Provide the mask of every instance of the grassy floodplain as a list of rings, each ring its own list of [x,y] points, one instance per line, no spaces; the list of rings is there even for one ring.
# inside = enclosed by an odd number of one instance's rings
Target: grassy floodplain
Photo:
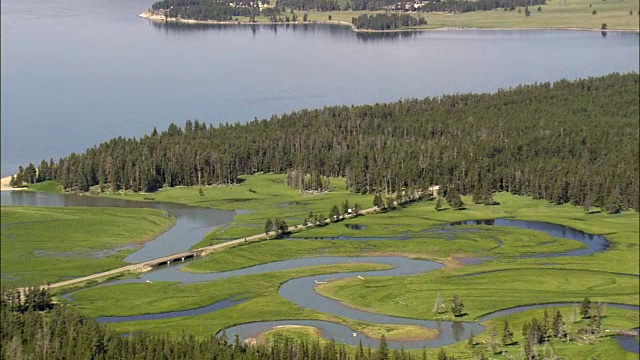
[[[203,196],[195,187],[177,187],[160,190],[152,194],[148,194],[128,192],[108,193],[99,196],[109,196],[134,200],[168,202],[180,203],[195,206],[228,210],[240,210],[231,223],[215,230],[204,239],[192,247],[196,248],[210,245],[231,239],[235,239],[249,236],[264,232],[264,227],[266,220],[278,217],[285,219],[288,225],[301,224],[310,211],[327,216],[333,204],[339,206],[346,200],[351,204],[359,203],[363,208],[372,207],[373,195],[355,194],[347,190],[344,179],[334,178],[330,180],[331,192],[303,194],[296,189],[288,188],[285,183],[286,175],[274,174],[258,174],[260,175],[242,176],[240,184],[227,186],[211,186],[203,187]]]
[[[3,284],[19,286],[41,285],[50,282],[60,281],[67,277],[83,276],[123,266],[122,259],[137,248],[139,244],[154,238],[173,225],[174,218],[162,211],[153,209],[134,209],[71,207],[32,207],[2,206],[1,211],[2,227],[1,238],[1,268]]]
[[[384,327],[379,324],[372,324],[355,321],[299,307],[287,301],[278,295],[277,290],[280,284],[290,279],[298,277],[340,272],[380,270],[388,268],[385,264],[358,264],[326,265],[229,278],[206,283],[186,285],[164,282],[126,284],[86,289],[73,294],[73,305],[91,316],[126,316],[144,313],[156,313],[201,307],[230,297],[249,298],[249,301],[208,314],[174,319],[130,322],[111,324],[113,328],[121,332],[144,331],[161,334],[166,333],[177,335],[187,332],[202,337],[206,337],[232,325],[248,322],[284,319],[316,319],[336,322],[378,337]],[[430,337],[435,334],[432,330],[414,326],[392,325],[390,339],[415,337],[417,334],[423,337]],[[119,305],[115,308],[114,301]]]
[[[446,264],[444,269],[407,277],[369,278],[365,281],[348,279],[332,282],[317,289],[324,295],[341,300],[353,307],[386,314],[427,319],[452,319],[450,312],[437,316],[431,312],[437,292],[448,305],[453,294],[458,293],[466,304],[464,321],[473,321],[480,316],[497,310],[526,304],[571,301],[580,302],[586,295],[595,301],[639,304],[638,267],[638,214],[633,212],[611,215],[595,211],[586,215],[581,208],[568,205],[556,205],[522,196],[499,193],[494,198],[501,204],[496,206],[474,205],[466,196],[467,209],[435,211],[433,202],[419,202],[394,211],[361,217],[296,234],[290,239],[263,241],[225,250],[188,264],[185,270],[200,272],[230,270],[275,261],[308,256],[349,255],[397,255],[438,260]],[[244,276],[201,284],[183,285],[174,283],[130,284],[87,289],[74,294],[72,304],[91,316],[119,316],[180,310],[200,307],[234,295],[251,298],[246,302],[211,314],[174,319],[111,324],[114,329],[124,332],[142,330],[154,333],[192,333],[198,336],[207,336],[231,325],[251,321],[285,319],[314,319],[334,321],[374,334],[381,325],[361,323],[297,307],[277,295],[279,285],[292,278],[330,272],[365,271],[382,265],[346,264],[337,266],[323,266]],[[263,219],[293,210],[304,216],[310,208],[326,209],[347,193],[304,196],[295,191],[288,192],[276,175],[248,176],[242,184],[231,187],[208,187],[202,197],[195,188],[168,189],[153,195],[157,200],[183,202],[207,206],[252,209],[239,224],[233,224],[222,231],[260,232]],[[562,252],[582,247],[578,242],[559,239],[534,231],[505,227],[469,226],[481,230],[447,237],[424,231],[454,221],[501,217],[557,223],[591,233],[606,235],[612,246],[606,251],[589,256],[550,258],[520,258],[532,254]],[[624,359],[634,357],[621,351],[612,338],[606,337],[589,344],[583,341],[564,343],[554,340],[555,353],[571,358],[582,358],[588,354]],[[620,330],[636,326],[639,312],[609,308],[603,322],[603,329]],[[523,322],[541,314],[543,310],[530,310],[507,317],[518,341]],[[482,346],[471,347],[463,342],[447,347],[447,351],[465,358],[472,357]],[[478,265],[462,265],[460,258],[487,256],[494,258]],[[313,198],[312,204],[277,207],[273,205]],[[396,328],[397,336],[420,333],[421,329]],[[315,336],[313,330],[293,329],[295,336]],[[339,236],[373,238],[369,240],[337,240]],[[501,326],[502,318],[487,321],[484,326]],[[273,182],[270,193],[255,185]],[[561,307],[565,318],[571,317],[572,307]],[[288,333],[288,329],[282,328],[264,336]],[[346,224],[364,225],[362,230],[351,230]],[[521,348],[517,345],[504,349],[517,354]],[[583,325],[583,320],[575,319],[574,330]],[[485,331],[477,338],[479,342],[488,339]],[[217,237],[218,233],[210,236],[208,242]],[[244,197],[247,201],[229,201]],[[133,198],[146,196],[126,194]],[[225,194],[216,200],[213,195]],[[497,247],[496,238],[503,243]]]

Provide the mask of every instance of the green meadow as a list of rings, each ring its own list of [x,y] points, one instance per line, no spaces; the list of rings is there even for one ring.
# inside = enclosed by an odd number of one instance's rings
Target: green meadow
[[[470,197],[463,197],[467,209],[459,211],[446,208],[436,212],[433,201],[416,202],[392,211],[367,215],[296,233],[287,239],[260,241],[218,251],[186,265],[183,271],[198,272],[227,271],[275,261],[314,256],[402,256],[439,261],[446,265],[442,269],[412,276],[351,278],[333,281],[315,288],[322,294],[359,309],[391,315],[424,319],[454,319],[450,311],[435,315],[431,310],[439,293],[448,309],[454,294],[459,294],[465,305],[463,321],[475,321],[481,316],[501,309],[529,304],[559,302],[580,302],[585,296],[595,301],[640,305],[638,241],[639,214],[632,212],[610,215],[595,209],[586,215],[581,207],[555,204],[499,192],[493,198],[501,204],[493,206],[472,204]],[[208,314],[174,319],[119,323],[108,325],[120,332],[142,331],[179,335],[186,332],[203,338],[233,325],[253,321],[288,319],[313,319],[333,321],[376,336],[384,332],[388,339],[434,336],[428,329],[364,323],[299,307],[278,296],[279,285],[293,278],[328,273],[382,269],[386,264],[351,264],[309,267],[237,277],[196,284],[181,284],[169,282],[139,283],[87,288],[74,293],[70,304],[90,316],[122,316],[192,309],[231,297],[248,298],[246,302]],[[312,211],[326,215],[333,205],[358,202],[364,209],[371,206],[373,197],[349,193],[340,179],[332,179],[332,192],[308,195],[286,187],[283,175],[246,176],[239,185],[203,188],[203,194],[196,188],[172,188],[149,194],[122,193],[101,195],[140,200],[176,202],[205,207],[247,211],[235,217],[233,222],[211,233],[196,246],[204,245],[263,232],[265,219],[283,217],[291,225],[299,224]],[[440,232],[447,223],[463,220],[505,218],[548,222],[568,226],[588,233],[605,235],[610,241],[609,249],[589,256],[534,258],[535,254],[550,254],[584,248],[580,242],[556,238],[540,232],[509,227],[477,226],[457,226],[453,232]],[[603,358],[632,359],[633,355],[622,351],[610,335],[616,331],[638,326],[638,312],[608,307],[602,323],[602,336],[593,339],[578,337],[569,342],[553,340],[539,353],[554,351],[565,358],[588,358],[593,355]],[[518,356],[522,349],[522,325],[533,316],[541,318],[543,310],[535,309],[507,316],[517,344],[500,348]],[[446,347],[447,352],[466,359],[479,356],[489,335],[486,331],[476,337],[477,345],[471,346],[465,341]],[[299,338],[315,338],[318,332],[309,328],[279,328],[262,335],[261,339],[289,335]],[[483,322],[486,327],[496,326],[501,332],[503,317]],[[586,320],[572,319],[569,326],[575,331],[585,325]],[[572,318],[573,306],[559,307],[566,319]],[[464,258],[481,258],[488,260],[474,265],[464,263]],[[3,251],[5,240],[5,211],[3,207]],[[436,356],[438,349],[428,350],[429,356]]]
[[[46,283],[59,281],[67,277],[83,276],[124,266],[123,259],[126,255],[134,251],[141,243],[153,239],[173,225],[174,219],[165,212],[151,209],[131,209],[76,207],[31,207],[1,206],[1,268],[3,284],[19,286],[41,285]]]
[[[529,29],[544,28],[567,29],[600,30],[603,24],[607,24],[608,30],[638,30],[640,26],[638,12],[640,8],[640,2],[633,0],[548,0],[546,5],[536,6],[530,6],[530,16],[525,16],[524,6],[511,10],[498,9],[489,11],[476,11],[464,13],[419,13],[414,15],[426,17],[427,25],[414,28],[421,29],[477,28],[482,29],[518,29],[525,28]],[[375,14],[384,12],[364,11],[336,11],[328,12],[308,11],[308,20],[314,22],[323,22],[328,21],[330,15],[333,22],[338,21],[351,24],[353,18],[363,14]],[[268,17],[258,17],[256,21],[265,23],[269,22]],[[240,22],[248,22],[249,18],[237,17]],[[304,12],[296,12],[300,20]]]
[[[168,202],[180,203],[195,206],[228,210],[241,210],[232,223],[217,229],[192,248],[196,248],[213,244],[226,240],[246,237],[264,232],[265,223],[267,219],[283,218],[290,225],[301,224],[310,211],[327,217],[332,206],[336,205],[340,207],[346,200],[351,204],[359,203],[363,209],[372,206],[373,196],[352,193],[347,190],[344,179],[336,178],[331,178],[330,183],[331,191],[323,193],[303,194],[299,190],[286,187],[286,175],[265,174],[242,176],[240,184],[227,186],[212,186],[202,187],[202,193],[199,188],[189,187],[178,187],[167,189],[163,189],[152,194],[126,192],[108,193],[100,195],[134,200]]]
[[[205,315],[183,317],[176,319],[140,321],[110,324],[114,329],[122,332],[145,331],[152,333],[168,333],[176,335],[188,333],[202,337],[206,337],[232,325],[249,322],[283,319],[315,319],[331,321],[346,325],[356,330],[375,335],[380,334],[382,327],[378,324],[372,324],[355,321],[299,307],[280,297],[277,292],[280,284],[293,278],[306,276],[340,272],[381,270],[388,268],[385,264],[355,264],[325,265],[229,278],[204,283],[184,285],[176,283],[162,282],[125,284],[92,288],[73,293],[71,304],[92,317],[107,316],[126,316],[144,313],[157,313],[201,307],[230,297],[250,299],[243,303]],[[394,337],[406,337],[416,333],[425,336],[432,336],[433,330],[412,326],[392,325],[390,340]]]

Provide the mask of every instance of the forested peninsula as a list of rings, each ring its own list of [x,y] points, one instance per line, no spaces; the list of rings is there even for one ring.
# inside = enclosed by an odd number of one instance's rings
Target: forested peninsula
[[[248,17],[250,22],[256,22],[257,18],[261,16],[266,18],[272,23],[308,22],[307,11],[314,11],[322,12],[331,11],[385,11],[385,13],[365,14],[352,18],[351,23],[354,30],[395,30],[428,24],[424,17],[394,12],[410,12],[423,14],[433,12],[441,12],[460,13],[501,9],[513,11],[518,7],[525,7],[539,5],[545,4],[546,0],[488,0],[466,1],[455,0],[445,1],[427,1],[417,0],[409,2],[398,2],[394,0],[351,0],[347,1],[325,0],[280,0],[276,3],[269,0],[256,1],[236,0],[223,1],[181,0],[163,0],[153,4],[146,17],[157,19],[167,19],[199,21],[233,22],[238,17]],[[296,11],[305,12],[303,15],[297,15]],[[326,20],[332,20],[329,16]]]
[[[457,0],[416,0],[399,2],[394,0],[231,0],[217,1],[186,0],[160,0],[139,16],[156,21],[165,22],[218,24],[308,24],[319,23],[351,26],[354,31],[375,32],[438,29],[557,29],[612,31],[638,31],[638,17],[640,13],[637,2],[631,3],[621,0],[594,3],[589,0],[573,0],[569,3],[540,0],[479,0],[475,1]]]
[[[606,207],[614,212],[624,209],[639,209],[639,119],[640,76],[632,73],[520,86],[490,94],[459,94],[362,106],[336,106],[315,110],[304,110],[242,124],[207,125],[199,121],[187,121],[183,128],[172,124],[163,132],[156,131],[139,139],[119,137],[91,148],[82,154],[72,154],[57,161],[53,159],[19,169],[14,185],[55,179],[68,191],[115,191],[124,190],[153,192],[163,187],[235,184],[241,175],[268,172],[289,174],[289,185],[305,190],[323,189],[323,177],[345,177],[350,191],[365,193],[389,193],[405,190],[426,190],[433,185],[440,185],[444,192],[476,195],[502,191],[544,199],[557,204],[570,203],[577,205]]]

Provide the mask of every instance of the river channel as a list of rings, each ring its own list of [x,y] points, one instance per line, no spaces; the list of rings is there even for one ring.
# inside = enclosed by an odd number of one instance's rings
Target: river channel
[[[199,208],[176,203],[171,203],[136,201],[112,198],[91,196],[82,196],[70,194],[56,194],[20,191],[3,191],[0,195],[0,204],[5,205],[30,206],[76,206],[99,207],[140,208],[152,208],[165,211],[175,217],[175,224],[162,234],[151,241],[146,242],[141,248],[125,257],[124,261],[130,263],[137,263],[189,250],[194,245],[204,238],[204,236],[217,227],[232,221],[236,213],[215,209]]]
[[[282,284],[278,291],[281,296],[299,306],[353,320],[381,324],[407,324],[436,329],[439,333],[435,338],[427,340],[405,341],[389,341],[390,348],[403,348],[439,347],[465,340],[472,331],[477,335],[485,329],[478,322],[539,307],[555,307],[571,305],[566,303],[531,305],[502,310],[483,316],[475,322],[432,321],[391,316],[357,310],[320,295],[314,289],[316,284],[342,278],[360,276],[364,279],[378,276],[400,276],[417,274],[442,269],[442,264],[430,261],[410,259],[405,257],[331,257],[327,256],[294,259],[263,264],[231,271],[214,273],[193,273],[180,271],[183,264],[161,267],[153,271],[141,274],[137,279],[116,280],[100,286],[112,286],[125,283],[140,282],[175,281],[187,284],[211,281],[218,279],[319,265],[326,265],[350,263],[375,263],[388,265],[393,268],[385,270],[319,275],[293,279]],[[191,239],[188,243],[181,243],[183,247],[198,241],[212,228],[232,220],[234,213],[175,204],[141,202],[95,197],[24,192],[4,192],[2,196],[2,205],[151,207],[168,211],[176,216],[176,226],[160,237],[162,244]],[[583,256],[606,250],[610,244],[604,236],[589,234],[560,225],[541,222],[506,219],[473,220],[445,225],[434,229],[438,232],[457,231],[456,227],[461,225],[474,226],[509,226],[544,232],[553,236],[578,241],[585,244],[586,248],[547,256]],[[378,347],[378,341],[343,325],[330,322],[314,320],[281,320],[242,324],[225,329],[228,334],[237,334],[243,339],[252,338],[272,328],[283,325],[299,325],[317,327],[324,337],[332,338],[339,342],[355,345],[361,340],[364,346]],[[245,301],[240,295],[203,307],[189,310],[131,316],[97,318],[104,323],[166,319],[204,314],[232,306]],[[621,336],[616,339],[625,350],[634,352],[633,339]],[[165,254],[167,247],[159,245],[139,257]],[[638,306],[619,304],[607,304],[613,307],[638,310]],[[66,295],[67,300],[72,300],[70,294]],[[157,248],[163,249],[161,254]]]
[[[500,88],[523,84],[602,75],[613,72],[639,71],[639,34],[609,32],[605,38],[598,32],[540,30],[536,31],[428,31],[416,33],[364,34],[354,33],[349,27],[321,25],[279,26],[181,26],[156,24],[136,16],[150,7],[155,0],[1,0],[1,50],[1,176],[9,176],[21,166],[84,151],[89,147],[117,136],[140,137],[154,129],[163,130],[172,122],[182,125],[188,118],[214,124],[242,122],[301,109],[343,104],[364,104],[464,92],[494,92]]]

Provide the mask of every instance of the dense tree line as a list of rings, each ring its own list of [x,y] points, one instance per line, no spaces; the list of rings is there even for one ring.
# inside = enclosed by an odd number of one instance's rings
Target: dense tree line
[[[335,0],[277,0],[277,6],[289,9],[298,10],[305,10],[328,11],[332,11],[341,10],[339,3]]]
[[[473,11],[486,11],[500,8],[513,10],[517,7],[535,6],[546,4],[546,0],[483,0],[471,1],[465,0],[425,1],[409,2],[393,0],[350,0],[342,7],[336,0],[279,0],[277,6],[283,6],[288,9],[303,10],[331,11],[342,10],[353,10],[358,11],[367,10],[371,11],[386,10],[408,11],[431,12],[450,12],[461,13]]]
[[[288,20],[280,15],[285,14],[286,10],[313,11],[366,10],[374,11],[381,10],[389,10],[429,12],[455,12],[459,13],[482,10],[490,10],[501,8],[513,10],[517,7],[540,5],[545,4],[547,0],[479,0],[475,1],[457,0],[418,2],[415,8],[412,1],[408,9],[405,2],[397,2],[397,0],[349,0],[342,7],[337,0],[279,0],[276,7],[265,7],[261,9],[258,6],[258,0],[211,1],[197,0],[163,0],[153,4],[151,10],[168,18],[178,18],[198,20],[205,20],[228,21],[238,16],[254,18],[259,15],[266,16],[275,22],[280,21],[298,21],[297,17],[292,13]],[[396,29],[397,27],[383,27],[379,25],[375,27],[357,27],[380,30],[387,30]],[[411,23],[413,20],[402,18],[404,22]],[[262,0],[262,4],[269,4],[268,0]],[[386,23],[390,23],[390,19],[386,18]],[[415,24],[402,26],[415,26]],[[381,18],[375,21],[380,22]],[[426,21],[418,19],[417,21]],[[359,19],[363,21],[367,19]]]
[[[385,339],[381,339],[381,344],[378,349],[364,348],[361,343],[355,356],[349,356],[344,345],[330,340],[323,344],[317,339],[310,341],[298,341],[285,337],[277,337],[263,344],[247,345],[234,335],[230,341],[225,334],[202,339],[198,339],[191,335],[174,336],[168,335],[154,335],[136,332],[126,336],[117,333],[91,319],[84,316],[69,306],[59,306],[37,309],[17,310],[9,299],[15,294],[15,290],[3,290],[0,299],[0,359],[110,359],[119,360],[138,359],[153,360],[157,359],[188,360],[206,359],[231,360],[257,359],[262,360],[300,360],[304,359],[323,360],[385,360],[394,359],[399,360],[426,359],[426,350],[423,356],[416,357],[403,350],[389,350]],[[438,353],[438,359],[453,360],[443,350]]]
[[[361,106],[337,106],[316,110],[304,110],[244,124],[222,124],[216,127],[197,121],[187,121],[183,129],[172,123],[164,132],[155,131],[139,139],[116,138],[87,150],[84,154],[72,154],[57,161],[43,161],[36,177],[17,174],[25,181],[58,180],[65,189],[85,191],[94,185],[103,190],[130,190],[151,192],[163,187],[236,183],[240,175],[262,172],[309,174],[310,180],[325,177],[345,177],[350,190],[365,193],[390,193],[402,190],[425,190],[433,184],[441,185],[440,196],[451,200],[447,193],[470,194],[480,190],[484,195],[502,191],[545,199],[557,204],[569,203],[603,207],[614,212],[624,208],[639,209],[639,74],[612,74],[601,77],[521,86],[491,94],[458,94],[432,98],[404,100],[393,103]],[[321,181],[305,182],[305,186],[324,186]]]
[[[152,4],[152,10],[158,14],[162,14],[167,18],[179,18],[197,20],[229,21],[238,16],[254,17],[260,14],[260,10],[257,4],[257,0],[253,5],[241,6],[231,6],[229,2],[219,1],[189,0],[163,0]]]
[[[373,15],[363,14],[357,17],[352,18],[352,23],[356,28],[361,29],[384,30],[394,30],[407,27],[422,25],[426,25],[426,20],[422,17],[417,17],[407,14],[386,13],[382,14],[377,14]]]

